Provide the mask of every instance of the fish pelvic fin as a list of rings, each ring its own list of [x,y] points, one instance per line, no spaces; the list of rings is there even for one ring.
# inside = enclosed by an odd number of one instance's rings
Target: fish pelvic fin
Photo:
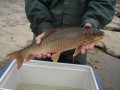
[[[51,57],[51,58],[56,64],[58,61],[59,57],[61,53],[62,52],[56,52],[58,53],[53,53]]]
[[[17,63],[17,69],[20,69],[24,61],[24,59],[20,53],[20,51],[16,51],[16,52],[11,53],[6,56],[7,59],[16,59]]]
[[[75,50],[74,54],[73,55],[74,58],[78,53],[80,53],[82,46],[78,46]]]

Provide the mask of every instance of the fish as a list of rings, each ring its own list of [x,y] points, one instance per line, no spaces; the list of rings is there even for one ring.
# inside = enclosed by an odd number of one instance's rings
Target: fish
[[[74,58],[80,51],[82,46],[83,46],[90,43],[95,42],[103,38],[104,36],[104,32],[98,29],[90,28],[79,27],[77,28],[73,27],[75,28],[56,29],[52,29],[44,30],[44,35],[42,40],[40,44],[35,44],[35,43],[28,46],[23,49],[19,50],[20,51],[16,51],[7,55],[6,57],[9,59],[16,59],[17,64],[17,68],[20,69],[24,61],[31,60],[32,58],[32,56],[36,56],[44,53],[52,53],[51,59],[56,63],[57,62],[58,62],[59,57],[61,53],[62,52],[73,49],[75,49],[75,51],[73,55]]]

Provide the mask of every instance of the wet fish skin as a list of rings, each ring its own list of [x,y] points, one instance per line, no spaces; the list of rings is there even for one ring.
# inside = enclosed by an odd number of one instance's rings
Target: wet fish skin
[[[76,48],[75,52],[73,56],[76,56],[79,52],[82,46],[90,43],[95,42],[103,38],[104,36],[104,32],[97,29],[89,28],[84,28],[80,27],[82,28],[70,28],[58,30],[53,29],[49,30],[45,30],[45,34],[43,39],[42,40],[41,44],[34,44],[30,45],[27,47],[19,51],[14,52],[7,55],[7,58],[12,58],[17,60],[17,68],[19,69],[22,65],[24,61],[24,59],[30,60],[31,58],[32,60],[32,56],[34,56],[45,53],[53,53],[52,56],[53,61],[56,62],[58,61],[59,57],[61,52],[72,49]]]

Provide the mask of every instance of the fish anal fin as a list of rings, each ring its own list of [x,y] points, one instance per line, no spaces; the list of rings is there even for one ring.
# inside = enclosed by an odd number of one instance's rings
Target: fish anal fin
[[[45,31],[44,29],[44,34],[43,38],[45,38],[54,33],[59,30],[53,29],[46,29]]]
[[[78,46],[75,50],[74,54],[73,55],[74,58],[80,51],[82,47],[83,46]]]
[[[34,55],[30,54],[29,54],[26,59],[25,62],[29,61],[34,58]]]
[[[19,51],[18,51],[11,53],[6,56],[7,59],[16,59],[17,64],[17,68],[20,69],[23,63],[24,59],[21,55]]]
[[[52,60],[56,63],[57,63],[60,56],[61,52],[56,52],[58,53],[53,53],[51,57]]]

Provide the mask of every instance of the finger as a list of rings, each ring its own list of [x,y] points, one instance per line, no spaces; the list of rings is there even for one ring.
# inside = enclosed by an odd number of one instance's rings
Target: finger
[[[89,49],[89,45],[88,43],[85,47],[86,51],[87,50]]]
[[[40,55],[35,56],[38,58],[42,58],[42,57],[41,53]]]
[[[39,35],[38,34],[37,38],[41,38],[42,39],[45,33],[43,33]]]
[[[84,27],[91,28],[92,26],[92,24],[90,23],[86,23],[84,26]]]
[[[45,53],[41,55],[43,56],[41,57],[46,58],[47,57],[47,53]]]
[[[47,54],[47,58],[48,56],[50,59],[51,55],[52,54]]]
[[[95,42],[94,42],[89,45],[89,49],[91,49],[95,46]]]
[[[41,42],[42,37],[43,39],[44,33],[41,34],[35,38],[36,44],[40,44]]]
[[[40,44],[41,43],[41,39],[39,38],[35,38],[36,44]]]
[[[85,54],[85,47],[84,45],[81,49],[81,54]]]

